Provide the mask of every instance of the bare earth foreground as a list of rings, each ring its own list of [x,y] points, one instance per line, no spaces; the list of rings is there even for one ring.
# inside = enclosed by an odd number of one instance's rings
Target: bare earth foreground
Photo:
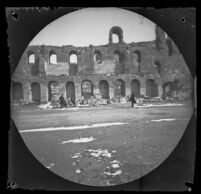
[[[120,107],[103,106],[101,107],[59,110],[46,110],[26,108],[16,109],[12,109],[12,118],[18,128],[23,139],[30,150],[34,155],[44,166],[63,178],[86,185],[101,186],[123,184],[134,180],[148,173],[154,169],[165,160],[179,142],[192,115],[192,108],[189,104],[184,106],[162,107],[132,108],[124,106]]]

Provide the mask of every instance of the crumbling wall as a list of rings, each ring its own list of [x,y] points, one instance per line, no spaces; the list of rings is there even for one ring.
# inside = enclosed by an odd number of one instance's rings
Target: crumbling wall
[[[183,57],[172,40],[170,40],[160,28],[156,26],[156,40],[152,41],[126,44],[123,40],[123,34],[121,30],[119,30],[120,43],[113,43],[112,40],[106,45],[96,46],[90,45],[87,47],[75,47],[71,45],[61,46],[49,46],[45,45],[35,46],[28,46],[24,52],[19,62],[19,64],[12,78],[13,81],[22,83],[23,87],[23,96],[25,101],[31,101],[32,97],[31,90],[31,84],[35,82],[39,83],[41,88],[41,101],[48,101],[48,84],[52,81],[56,81],[59,83],[58,96],[63,93],[65,97],[69,95],[66,92],[66,83],[71,80],[74,84],[75,98],[79,98],[82,96],[81,85],[83,80],[90,80],[93,84],[93,94],[97,97],[101,97],[99,85],[101,80],[107,80],[109,87],[109,97],[111,98],[115,96],[115,81],[121,78],[124,84],[125,96],[129,96],[134,89],[137,90],[137,96],[146,96],[146,92],[153,96],[162,96],[164,91],[162,87],[165,82],[173,82],[176,78],[182,83],[183,87],[180,91],[190,91],[192,87],[192,77]],[[152,95],[151,89],[147,88],[146,83],[148,79],[153,79],[155,84]],[[50,52],[56,53],[57,59],[55,64],[50,64]],[[28,53],[35,53],[35,63],[29,63],[28,61]],[[77,57],[77,61],[74,63],[69,62],[71,53],[75,53]],[[94,61],[94,55],[97,51],[101,57],[100,61]],[[139,85],[132,86],[131,81],[136,78],[139,82]],[[119,62],[115,57],[114,53],[119,53]],[[160,70],[159,72],[157,64],[160,64]],[[110,30],[110,34],[114,33]],[[167,45],[167,38],[169,42]],[[114,28],[115,30],[120,28]]]

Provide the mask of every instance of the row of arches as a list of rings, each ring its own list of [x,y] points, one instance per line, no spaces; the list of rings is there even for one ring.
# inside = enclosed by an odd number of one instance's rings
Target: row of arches
[[[81,84],[81,95],[85,98],[90,98],[93,94],[94,96],[94,84],[89,80],[84,80]],[[150,97],[154,97],[158,96],[158,86],[153,79],[148,79],[146,83],[146,95]],[[14,82],[12,85],[12,99],[18,101],[23,99],[23,88],[22,84],[18,82]],[[39,83],[35,82],[34,82],[32,83],[31,84],[31,100],[34,102],[40,102],[41,100],[41,87]],[[114,88],[114,96],[122,97],[126,96],[125,83],[122,79],[118,79],[115,81]],[[110,89],[108,81],[102,79],[99,83],[99,92],[101,97],[107,100],[110,96],[109,88]],[[75,99],[75,87],[74,82],[70,81],[68,82],[67,82],[65,86],[66,92],[66,98],[70,98]],[[50,101],[53,95],[57,92],[58,92],[57,87],[59,87],[59,83],[55,81],[52,81],[48,83],[48,101]],[[135,79],[131,81],[131,93],[134,92],[136,97],[140,97],[140,84],[139,80]]]
[[[71,51],[70,54],[69,58],[69,62],[72,64],[77,64],[78,62],[77,52],[75,51]],[[49,60],[50,64],[57,64],[57,55],[55,51],[51,50],[49,53]],[[27,52],[28,56],[28,63],[31,64],[35,64],[37,59],[33,51],[29,51]],[[117,50],[115,50],[114,53],[114,57],[115,61],[117,61],[121,63],[123,62],[123,57],[121,51]],[[102,63],[102,56],[101,51],[97,50],[94,53],[94,62],[98,63]],[[135,60],[139,63],[141,63],[141,52],[140,50],[136,50],[133,52]]]

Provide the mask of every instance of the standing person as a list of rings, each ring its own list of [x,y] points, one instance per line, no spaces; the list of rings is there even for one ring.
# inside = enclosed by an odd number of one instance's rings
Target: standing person
[[[132,107],[134,107],[134,103],[136,103],[135,96],[134,92],[133,92],[130,97],[130,102],[131,100]]]
[[[61,109],[62,108],[66,106],[66,104],[65,100],[63,96],[63,93],[59,98],[60,104]]]

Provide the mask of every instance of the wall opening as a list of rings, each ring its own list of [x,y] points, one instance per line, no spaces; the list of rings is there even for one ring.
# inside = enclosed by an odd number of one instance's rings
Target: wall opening
[[[94,52],[94,62],[100,64],[102,63],[102,59],[101,52],[97,50],[97,51]]]
[[[161,66],[160,62],[156,61],[155,64],[156,70],[159,75],[161,72]]]
[[[54,97],[59,95],[59,83],[55,81],[52,81],[48,83],[48,101],[51,101],[52,97],[53,99]]]
[[[116,63],[120,63],[121,54],[120,51],[119,52],[118,50],[114,52],[114,60]]]
[[[32,99],[33,102],[40,102],[41,100],[41,93],[40,84],[36,82],[35,82],[31,84]]]
[[[71,64],[77,64],[78,62],[77,55],[76,51],[72,51],[70,52],[70,56],[69,60]]]
[[[123,80],[119,79],[115,81],[115,86],[114,91],[115,97],[124,97],[125,95],[125,82]]]
[[[155,82],[154,80],[150,79],[148,79],[146,83],[146,96],[151,97],[157,97],[158,95],[158,86]]]
[[[33,51],[29,51],[27,52],[28,60],[28,64],[34,64],[35,62],[35,55]]]
[[[19,102],[19,101],[23,99],[23,87],[21,83],[17,82],[13,82],[12,85],[12,100],[15,101]]]
[[[123,41],[123,32],[121,28],[117,26],[115,26],[111,28],[109,35],[109,43],[122,43]]]
[[[101,80],[99,83],[99,88],[101,97],[104,99],[108,99],[109,97],[109,85],[107,81],[105,80]]]
[[[93,83],[92,82],[88,80],[84,80],[81,85],[81,92],[83,97],[87,99],[89,99],[92,95],[93,97]]]
[[[40,63],[39,59],[40,61],[39,57],[37,57],[35,63],[36,64],[32,64],[31,69],[31,76],[38,76],[39,74],[39,63]]]
[[[134,53],[134,57],[138,63],[141,63],[141,52],[138,50],[136,50],[132,53]]]
[[[118,73],[122,73],[120,74],[124,73],[124,69],[123,56],[124,58],[123,53],[120,52],[122,51],[116,50],[115,50],[113,55],[115,66],[115,72]]]
[[[135,94],[135,97],[140,97],[140,84],[139,80],[135,79],[133,81],[132,79],[131,86],[131,95],[134,91]]]
[[[164,83],[162,87],[163,87],[163,99],[172,98],[177,98],[179,91],[180,93],[183,89],[183,86],[179,80],[175,79],[174,81],[169,81]]]
[[[66,88],[66,98],[70,98],[75,100],[75,87],[73,82],[69,81],[68,83],[67,81]]]
[[[168,38],[166,42],[168,49],[168,55],[171,56],[173,55],[173,50],[172,41],[169,39]]]
[[[112,36],[112,42],[115,43],[119,43],[120,42],[119,37],[117,34],[113,33]]]
[[[49,53],[49,60],[50,64],[57,64],[57,57],[56,52],[51,50]]]
[[[77,74],[78,70],[78,61],[77,52],[73,50],[70,52],[69,59],[69,64],[70,62],[69,67],[69,73],[70,75],[74,75],[75,76]]]

